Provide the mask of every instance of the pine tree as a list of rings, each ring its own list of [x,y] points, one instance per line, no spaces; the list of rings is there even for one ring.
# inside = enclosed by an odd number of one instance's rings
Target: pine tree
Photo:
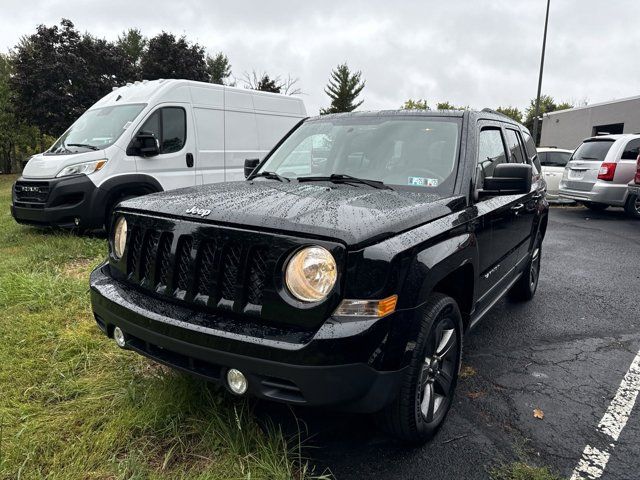
[[[330,97],[331,101],[330,107],[321,110],[321,114],[348,112],[352,111],[359,107],[364,102],[361,100],[356,102],[357,97],[362,91],[365,86],[365,81],[361,79],[361,71],[352,73],[346,63],[336,66],[336,68],[331,72],[331,78],[324,92]]]

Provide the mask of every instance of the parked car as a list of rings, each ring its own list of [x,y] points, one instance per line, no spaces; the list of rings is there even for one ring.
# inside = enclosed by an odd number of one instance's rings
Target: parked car
[[[640,218],[640,154],[636,161],[636,172],[633,180],[629,183],[628,188],[628,194],[629,198],[628,202],[633,205],[633,209],[628,213],[635,218]]]
[[[547,184],[547,199],[551,201],[559,201],[559,184],[564,172],[566,166],[573,152],[572,150],[559,149],[554,147],[538,147],[537,150],[542,169],[542,174]]]
[[[536,292],[548,213],[543,180],[533,181],[535,149],[525,149],[524,126],[491,111],[441,112],[396,111],[329,115],[307,119],[298,126],[258,165],[247,160],[248,181],[216,184],[147,196],[121,203],[116,209],[107,262],[94,270],[90,278],[92,307],[98,327],[119,346],[223,385],[236,395],[248,394],[279,402],[377,413],[385,429],[407,442],[423,442],[436,434],[451,405],[461,363],[463,336],[506,294],[517,300],[530,300]],[[320,161],[315,161],[313,147],[322,144]]]
[[[570,199],[581,203],[594,210],[602,210],[610,206],[624,207],[627,214],[634,216],[634,199],[629,196],[627,185],[633,179],[636,169],[636,160],[640,152],[640,135],[634,134],[623,134],[621,135],[605,135],[588,138],[576,149],[566,167],[560,184],[559,193],[560,198]]]
[[[115,89],[90,108],[45,152],[31,158],[14,186],[11,212],[18,223],[92,229],[108,224],[112,208],[121,200],[150,193],[197,185],[243,178],[243,162],[246,157],[262,158],[277,141],[307,114],[302,100],[288,96],[185,80],[157,80],[139,82]]]

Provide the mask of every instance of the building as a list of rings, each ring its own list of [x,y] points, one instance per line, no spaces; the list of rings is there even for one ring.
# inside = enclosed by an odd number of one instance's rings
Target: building
[[[554,146],[558,148],[575,149],[585,138],[606,133],[612,134],[631,133],[640,133],[640,96],[599,103],[581,107],[544,114],[542,126],[540,146]]]

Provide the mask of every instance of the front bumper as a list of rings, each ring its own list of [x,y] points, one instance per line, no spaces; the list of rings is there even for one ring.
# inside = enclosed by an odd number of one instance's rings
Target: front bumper
[[[593,186],[591,190],[579,190],[569,189],[560,184],[559,195],[560,199],[567,199],[582,202],[587,202],[600,203],[615,206],[624,206],[627,198],[627,184],[614,184],[614,183],[598,181]]]
[[[79,175],[70,177],[42,180],[19,178],[13,186],[11,210],[11,214],[18,223],[37,226],[54,226],[66,228],[77,226],[85,228],[99,228],[103,225],[105,208],[103,192],[85,175]]]
[[[250,320],[225,318],[157,300],[113,279],[108,272],[109,267],[105,264],[91,273],[91,297],[94,315],[100,329],[110,337],[116,325],[127,334],[127,348],[167,365],[211,381],[223,383],[228,368],[235,368],[243,372],[249,381],[249,393],[258,397],[290,404],[333,407],[342,410],[365,412],[376,412],[395,399],[404,370],[382,371],[372,367],[371,362],[387,335],[388,327],[393,315],[377,320],[339,324],[328,322],[316,331],[297,330],[256,323]]]

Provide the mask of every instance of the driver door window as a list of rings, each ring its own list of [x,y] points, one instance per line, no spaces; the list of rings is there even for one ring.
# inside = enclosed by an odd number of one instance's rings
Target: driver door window
[[[479,140],[477,164],[477,181],[476,188],[480,189],[483,188],[484,178],[493,176],[496,165],[507,162],[507,155],[502,137],[501,130],[497,128],[486,128],[480,131]]]
[[[186,139],[186,114],[184,109],[179,107],[165,107],[155,111],[145,122],[139,132],[152,133],[159,143],[161,154],[174,153],[180,151],[184,146]]]

